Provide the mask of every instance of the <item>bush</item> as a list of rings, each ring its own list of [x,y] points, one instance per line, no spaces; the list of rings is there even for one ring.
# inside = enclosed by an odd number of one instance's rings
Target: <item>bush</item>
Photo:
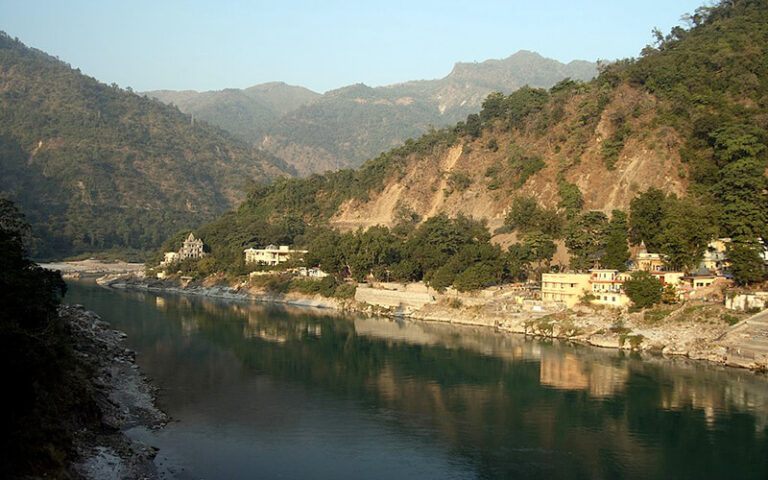
[[[640,308],[647,308],[661,301],[662,293],[662,284],[660,280],[652,276],[649,272],[643,271],[632,273],[631,279],[624,282],[624,289],[626,293],[635,305]]]

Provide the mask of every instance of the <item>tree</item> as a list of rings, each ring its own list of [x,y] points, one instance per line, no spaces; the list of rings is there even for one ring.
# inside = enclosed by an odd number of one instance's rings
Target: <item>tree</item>
[[[577,185],[566,182],[559,183],[558,192],[561,199],[557,206],[557,207],[566,211],[566,218],[570,219],[577,215],[583,207],[583,200],[582,195]]]
[[[648,272],[644,271],[633,272],[631,279],[624,282],[623,287],[625,292],[635,305],[640,308],[647,308],[661,301],[662,295],[662,282],[657,278],[653,276]]]
[[[548,265],[556,251],[557,247],[550,236],[542,232],[537,231],[533,231],[524,236],[523,244],[527,247],[531,260],[534,261],[544,262]]]
[[[626,264],[630,257],[628,249],[628,221],[627,214],[620,210],[614,210],[610,221],[607,228],[606,245],[605,252],[600,261],[604,267],[621,271],[626,271],[627,267]]]
[[[666,203],[666,196],[661,190],[651,187],[645,192],[639,195],[632,200],[630,204],[630,238],[632,243],[636,245],[644,242],[649,251],[658,251],[661,246],[660,236],[662,232],[662,222],[665,215]]]
[[[606,233],[608,222],[607,216],[603,212],[595,211],[588,211],[570,221],[565,231],[565,244],[571,254],[570,267],[576,270],[585,270],[591,267],[600,251],[605,247],[606,241]]]
[[[530,247],[520,243],[516,243],[509,246],[507,258],[507,269],[511,277],[517,281],[522,281],[527,280],[531,262],[535,261],[535,256]]]
[[[347,272],[346,265],[341,251],[339,248],[341,237],[339,233],[327,228],[313,232],[311,235],[311,240],[307,246],[308,252],[304,257],[305,264],[309,267],[318,267],[325,272],[339,276],[344,276]]]
[[[765,264],[761,256],[763,245],[758,242],[742,242],[732,241],[727,246],[727,257],[731,265],[731,272],[736,283],[740,285],[761,282],[765,277]]]
[[[677,270],[683,269],[689,271],[695,268],[700,262],[710,240],[717,235],[716,223],[718,219],[714,208],[702,205],[702,201],[697,198],[689,197],[679,200],[671,196],[667,202],[666,212],[662,222],[662,231],[658,238],[661,243],[660,250],[666,257],[668,265]]]
[[[504,222],[508,227],[523,231],[535,227],[537,223],[539,209],[536,199],[532,197],[515,197],[511,207],[505,218]]]
[[[722,206],[722,224],[727,236],[749,240],[768,237],[768,198],[762,193],[768,186],[768,182],[764,174],[766,167],[766,161],[753,158],[745,158],[730,163],[720,171],[720,181],[711,189]]]

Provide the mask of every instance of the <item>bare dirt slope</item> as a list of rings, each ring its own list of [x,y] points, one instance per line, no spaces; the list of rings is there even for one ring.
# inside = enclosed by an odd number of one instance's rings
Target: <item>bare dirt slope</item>
[[[412,158],[404,172],[390,178],[381,192],[371,196],[369,201],[350,200],[344,203],[331,220],[333,226],[342,230],[349,230],[376,225],[393,225],[398,208],[406,207],[414,211],[423,219],[442,213],[451,215],[462,214],[487,220],[491,230],[500,226],[515,196],[534,196],[542,206],[554,208],[560,200],[558,188],[563,181],[576,184],[582,192],[585,210],[599,210],[609,213],[614,209],[628,209],[630,201],[638,193],[653,187],[682,195],[687,187],[687,171],[677,151],[681,142],[678,133],[667,127],[654,127],[657,100],[646,93],[629,87],[620,87],[614,94],[611,101],[592,125],[581,126],[585,99],[575,95],[565,107],[564,119],[545,132],[497,128],[472,141],[464,141],[450,148],[437,149],[430,155]],[[616,117],[625,118],[631,132],[613,169],[608,169],[601,153],[603,142],[613,134]],[[521,152],[528,157],[539,157],[546,165],[520,186],[514,185],[515,173],[509,166],[514,152]],[[469,184],[459,185],[454,181],[457,175],[469,178]],[[494,178],[488,174],[497,171]]]

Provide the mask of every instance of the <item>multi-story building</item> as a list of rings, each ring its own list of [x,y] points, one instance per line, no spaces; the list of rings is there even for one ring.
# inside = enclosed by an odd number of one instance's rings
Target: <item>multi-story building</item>
[[[191,232],[185,241],[184,241],[182,246],[178,253],[180,259],[182,260],[190,258],[200,258],[206,255],[204,251],[204,245],[202,239],[196,239]]]
[[[271,244],[262,249],[250,248],[244,250],[245,258],[245,263],[254,263],[273,266],[286,262],[290,259],[298,255],[299,256],[308,252],[305,250],[293,250],[288,246],[276,246]]]
[[[582,296],[590,290],[590,274],[573,273],[571,274],[557,273],[544,273],[542,277],[541,289],[543,301],[558,302],[564,303],[568,308],[572,307],[579,302]]]
[[[626,272],[620,272],[614,269],[592,269],[590,273],[589,283],[591,288],[589,292],[594,296],[593,303],[618,307],[622,307],[631,301],[624,291],[623,283],[630,278],[630,274]]]

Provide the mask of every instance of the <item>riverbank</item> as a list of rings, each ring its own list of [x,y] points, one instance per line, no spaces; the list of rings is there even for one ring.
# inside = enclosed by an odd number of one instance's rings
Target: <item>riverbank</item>
[[[38,264],[43,268],[55,271],[59,270],[64,278],[78,278],[83,275],[92,276],[99,276],[108,274],[119,275],[128,274],[142,278],[145,267],[144,263],[133,263],[121,261],[109,262],[93,259],[79,261],[68,261],[45,263]]]
[[[596,347],[657,353],[666,356],[680,356],[728,366],[764,371],[768,368],[768,356],[748,358],[733,354],[734,349],[723,341],[732,324],[750,315],[728,312],[720,302],[696,302],[675,306],[666,306],[640,312],[632,312],[605,307],[581,305],[571,309],[535,306],[513,295],[486,296],[478,295],[438,296],[434,301],[415,308],[390,308],[358,302],[297,293],[275,294],[256,289],[243,284],[235,286],[148,279],[123,276],[102,281],[103,286],[162,292],[166,291],[184,294],[333,309],[341,311],[406,318],[412,320],[489,327],[501,332],[547,338],[555,338]]]
[[[72,420],[74,462],[70,468],[72,477],[90,479],[145,479],[158,477],[153,461],[157,451],[153,448],[130,439],[122,432],[137,425],[157,429],[167,421],[166,415],[155,406],[155,391],[138,370],[134,352],[123,347],[124,333],[113,330],[96,314],[78,305],[62,305],[59,309],[59,314],[70,332],[74,354],[90,375],[82,380],[90,397],[89,402],[95,411],[89,412],[89,420],[85,422]],[[73,419],[79,416],[76,412],[72,412]]]

